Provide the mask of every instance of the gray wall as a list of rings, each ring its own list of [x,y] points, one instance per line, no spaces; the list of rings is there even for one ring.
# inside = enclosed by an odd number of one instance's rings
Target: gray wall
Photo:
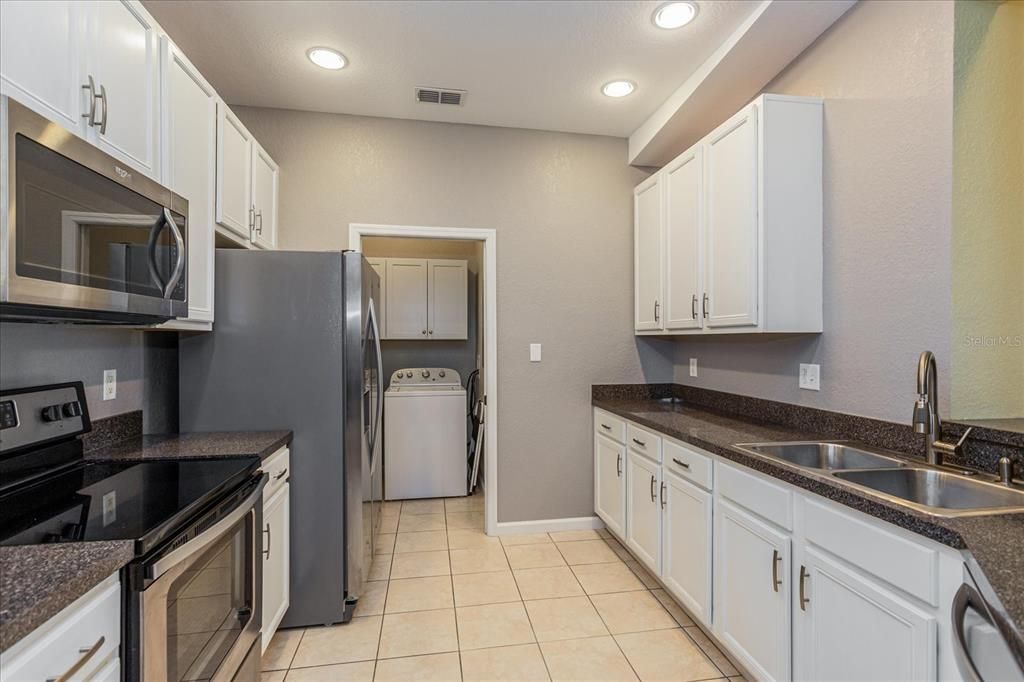
[[[717,337],[677,341],[675,378],[677,382],[901,422],[910,421],[918,353],[929,348],[939,359],[941,409],[948,415],[951,350],[951,250],[953,2],[863,2],[853,8],[766,88],[767,92],[825,97],[824,150],[824,334],[777,338]],[[821,392],[798,389],[798,366],[802,361],[821,364]],[[698,357],[700,377],[692,380],[688,375],[688,358]]]
[[[0,388],[7,389],[77,380],[84,381],[91,418],[96,419],[141,409],[144,405],[144,349],[143,332],[120,329],[79,327],[68,325],[40,324],[21,324],[2,322],[0,326]],[[107,369],[117,369],[117,398],[110,401],[102,401],[103,371]]]
[[[589,387],[596,382],[664,381],[672,376],[671,342],[635,340],[632,330],[632,189],[647,173],[627,166],[625,139],[532,131],[239,107],[239,116],[280,165],[279,245],[286,249],[336,249],[346,247],[350,222],[489,228],[497,229],[497,284],[499,412],[499,521],[513,521],[593,515]],[[528,343],[544,343],[544,362],[529,363]]]

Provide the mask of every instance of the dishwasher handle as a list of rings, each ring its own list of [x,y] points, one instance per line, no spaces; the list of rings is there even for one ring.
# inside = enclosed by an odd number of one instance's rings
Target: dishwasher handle
[[[958,669],[966,682],[984,682],[982,678],[970,656],[967,645],[965,629],[965,620],[968,608],[972,607],[984,618],[990,622],[988,614],[980,595],[971,585],[964,583],[955,594],[952,604],[952,621],[954,653]]]

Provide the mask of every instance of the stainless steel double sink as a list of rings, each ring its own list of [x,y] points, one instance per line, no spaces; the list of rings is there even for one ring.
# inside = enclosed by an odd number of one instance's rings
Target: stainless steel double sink
[[[778,459],[800,467],[826,473],[853,487],[867,489],[895,503],[904,505],[938,516],[956,516],[1024,512],[1024,489],[994,483],[928,466],[911,464],[904,460],[851,443],[837,442],[772,442],[740,444],[735,446],[746,452]]]

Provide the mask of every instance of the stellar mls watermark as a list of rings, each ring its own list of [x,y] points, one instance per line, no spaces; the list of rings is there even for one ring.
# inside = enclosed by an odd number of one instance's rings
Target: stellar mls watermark
[[[963,344],[968,347],[975,348],[1024,348],[1024,335],[1020,334],[1012,335],[972,335],[968,334],[963,337]]]

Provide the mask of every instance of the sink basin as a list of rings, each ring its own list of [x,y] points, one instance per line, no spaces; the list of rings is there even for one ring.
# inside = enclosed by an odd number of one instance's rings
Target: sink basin
[[[961,476],[936,470],[915,468],[850,471],[839,471],[832,473],[836,478],[871,489],[902,502],[941,511],[952,510],[953,515],[961,513],[1024,511],[1024,490],[968,479]]]
[[[747,451],[780,459],[802,467],[826,470],[865,469],[886,469],[904,466],[904,462],[899,459],[871,452],[849,444],[824,442],[789,442],[785,443],[763,443],[741,444],[737,446]]]

